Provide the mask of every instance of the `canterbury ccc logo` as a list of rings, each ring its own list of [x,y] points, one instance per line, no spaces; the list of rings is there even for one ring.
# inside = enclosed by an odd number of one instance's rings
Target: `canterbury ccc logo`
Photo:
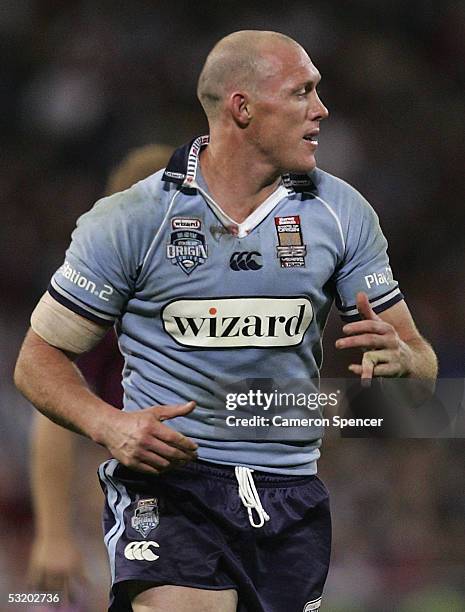
[[[175,300],[164,307],[161,314],[164,329],[175,341],[183,346],[200,348],[277,347],[295,346],[300,344],[313,318],[313,309],[311,301],[305,296],[299,297],[254,297],[190,299]]]
[[[261,254],[257,251],[251,251],[249,252],[234,252],[230,259],[230,268],[234,271],[248,271],[250,270],[255,271],[260,269],[263,267],[261,261]]]
[[[142,541],[140,542],[132,542],[128,544],[125,548],[124,552],[124,556],[129,560],[150,561],[154,561],[160,557],[154,553],[150,547],[159,548],[159,544],[154,541]]]

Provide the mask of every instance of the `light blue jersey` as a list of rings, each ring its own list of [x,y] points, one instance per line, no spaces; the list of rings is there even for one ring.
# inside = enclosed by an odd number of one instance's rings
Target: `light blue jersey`
[[[97,322],[110,325],[116,322],[125,363],[124,376],[125,410],[132,411],[159,404],[178,404],[194,399],[198,405],[188,417],[177,417],[168,424],[198,442],[200,459],[223,464],[242,465],[264,471],[298,475],[315,473],[321,433],[311,429],[305,444],[289,442],[221,441],[215,428],[213,416],[219,402],[214,390],[218,380],[254,378],[308,379],[317,377],[322,360],[321,337],[333,299],[345,321],[358,319],[355,298],[357,292],[365,290],[375,311],[379,313],[403,298],[389,268],[386,242],[373,209],[353,187],[318,169],[309,176],[286,175],[277,190],[239,226],[223,212],[211,198],[198,169],[198,154],[209,138],[204,136],[175,152],[166,170],[156,173],[123,192],[103,199],[79,219],[63,265],[55,274],[48,289],[54,298],[71,310]]]

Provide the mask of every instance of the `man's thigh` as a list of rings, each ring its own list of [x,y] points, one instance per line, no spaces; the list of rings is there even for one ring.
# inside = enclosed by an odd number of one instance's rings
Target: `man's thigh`
[[[176,610],[176,612],[236,612],[238,599],[236,591],[232,589],[224,590],[210,590],[170,585],[158,586],[147,588],[147,583],[132,581],[127,584],[128,595],[132,603],[133,612],[165,612],[169,610]]]

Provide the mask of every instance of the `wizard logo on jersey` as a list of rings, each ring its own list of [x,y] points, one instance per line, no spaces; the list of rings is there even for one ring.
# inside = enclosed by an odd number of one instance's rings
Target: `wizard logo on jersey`
[[[145,538],[150,532],[158,526],[159,522],[159,517],[158,502],[156,498],[151,498],[137,501],[137,506],[131,519],[131,526]]]
[[[175,218],[171,220],[172,226],[171,240],[167,247],[166,254],[168,259],[175,265],[177,265],[189,276],[198,265],[205,263],[208,256],[208,248],[206,244],[205,236],[201,231],[201,220],[192,218]]]

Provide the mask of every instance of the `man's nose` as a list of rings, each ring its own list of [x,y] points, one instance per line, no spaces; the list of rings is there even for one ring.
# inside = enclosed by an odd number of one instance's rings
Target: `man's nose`
[[[321,120],[325,119],[329,116],[329,112],[327,108],[323,103],[317,93],[315,91],[315,98],[312,105],[311,110],[312,119],[316,119]]]

